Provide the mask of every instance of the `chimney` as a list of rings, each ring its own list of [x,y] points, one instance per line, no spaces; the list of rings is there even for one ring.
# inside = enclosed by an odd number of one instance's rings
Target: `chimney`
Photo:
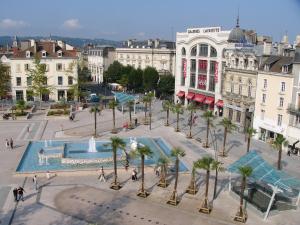
[[[300,44],[300,35],[297,35],[296,38],[295,43],[296,41],[296,46]]]
[[[132,40],[130,38],[127,42],[127,46],[130,47],[132,44]]]
[[[279,55],[283,55],[283,44],[282,43],[278,43],[278,50],[277,54]]]
[[[158,48],[159,46],[159,39],[155,39],[155,48]]]
[[[147,41],[148,47],[152,47],[153,42],[152,39],[150,39]]]
[[[263,46],[263,55],[270,55],[271,53],[272,44],[268,42],[264,41]]]

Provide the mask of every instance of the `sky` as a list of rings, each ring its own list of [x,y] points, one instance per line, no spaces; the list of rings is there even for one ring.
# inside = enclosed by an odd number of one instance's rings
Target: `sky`
[[[101,38],[113,40],[124,40],[132,38],[140,39],[155,38],[174,40],[176,32],[184,32],[187,28],[196,27],[203,27],[220,26],[224,29],[232,29],[236,23],[236,18],[239,10],[240,20],[240,26],[245,29],[254,29],[260,34],[268,35],[272,36],[275,41],[281,40],[282,36],[287,33],[291,42],[295,40],[295,36],[300,33],[300,0],[253,0],[249,1],[243,0],[160,0],[42,0],[1,0],[0,29],[0,35],[35,36],[39,35],[43,36],[56,35],[72,37],[91,38]]]

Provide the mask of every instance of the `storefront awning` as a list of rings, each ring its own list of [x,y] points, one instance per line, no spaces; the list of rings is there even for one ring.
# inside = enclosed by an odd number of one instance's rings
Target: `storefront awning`
[[[189,92],[186,97],[188,100],[192,100],[195,96],[195,93],[191,92]]]
[[[223,100],[218,100],[216,104],[217,107],[222,107],[223,109],[224,104]]]
[[[177,94],[177,96],[181,98],[185,96],[185,92],[183,91],[179,91]]]
[[[195,94],[194,101],[201,103],[203,103],[205,99],[205,95],[199,94]]]
[[[210,105],[214,103],[214,98],[209,96],[208,95],[205,99],[204,104],[206,104]]]

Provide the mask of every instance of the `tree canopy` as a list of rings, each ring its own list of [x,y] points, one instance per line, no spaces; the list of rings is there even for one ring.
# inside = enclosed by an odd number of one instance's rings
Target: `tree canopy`
[[[7,95],[10,89],[10,79],[9,68],[5,65],[0,62],[0,99],[5,98]]]
[[[157,88],[157,84],[159,79],[159,75],[156,69],[152,67],[148,67],[144,70],[143,75],[143,84],[144,90],[148,92],[148,91],[155,90]]]
[[[170,96],[174,94],[175,81],[175,77],[174,77],[171,75],[165,75],[160,77],[157,88],[158,95],[162,96],[160,97],[165,97]]]

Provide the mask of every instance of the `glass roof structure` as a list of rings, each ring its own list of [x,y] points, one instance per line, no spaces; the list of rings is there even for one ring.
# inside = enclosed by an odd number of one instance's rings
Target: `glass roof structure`
[[[260,154],[255,151],[251,151],[232,164],[227,168],[228,171],[234,173],[239,173],[239,167],[244,166],[248,166],[252,167],[253,171],[251,177],[254,181],[258,181],[275,186],[283,190],[290,192],[294,190],[300,191],[300,180],[294,177],[289,176],[287,173],[278,170],[272,166],[263,159]]]
[[[133,95],[131,95],[121,92],[113,92],[113,93],[115,96],[117,102],[122,105],[126,104],[127,102],[131,100],[135,100],[137,97]]]

